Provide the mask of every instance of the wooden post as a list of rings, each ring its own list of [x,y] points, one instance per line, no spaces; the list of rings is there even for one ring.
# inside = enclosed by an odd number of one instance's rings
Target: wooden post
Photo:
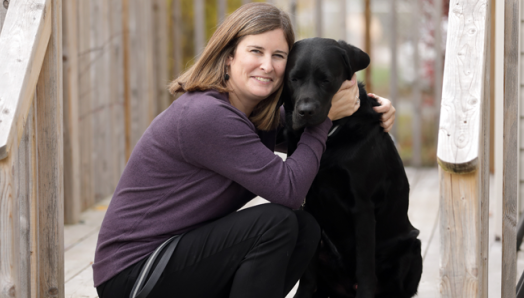
[[[126,162],[128,161],[132,150],[131,143],[131,137],[132,133],[131,126],[131,101],[130,78],[130,41],[129,34],[130,36],[129,16],[130,12],[129,5],[129,0],[123,0],[122,11],[122,19],[123,47],[123,61],[124,101],[124,116],[125,146],[125,150]]]
[[[440,220],[441,246],[440,289],[441,297],[472,297],[487,298],[488,229],[489,157],[489,77],[489,46],[490,42],[489,17],[490,5],[484,1],[472,0],[465,0],[457,3],[450,9],[444,73],[437,156],[440,167],[439,171],[440,181]]]
[[[177,78],[181,73],[183,69],[182,46],[182,21],[180,0],[173,0],[172,4],[172,8],[173,28],[173,52],[172,56],[174,59],[174,71],[173,78]],[[224,15],[220,19],[222,22],[225,17],[226,11],[226,0],[220,0],[221,5],[218,6],[224,8],[224,12],[219,12]]]
[[[298,32],[298,27],[296,15],[297,13],[297,1],[299,0],[290,0],[290,17],[294,31],[295,31],[297,35]]]
[[[78,48],[77,1],[63,1],[63,55],[64,101],[63,105],[64,113],[64,209],[64,222],[67,224],[76,224],[80,219],[81,208],[80,187],[80,143],[78,121],[79,116],[78,111],[79,90],[78,81]]]
[[[364,50],[371,58],[372,56],[371,33],[371,0],[364,0],[365,8],[365,23]],[[372,70],[372,64],[365,69],[365,78],[366,90],[369,92],[373,92],[373,87],[371,74]],[[371,60],[373,61],[372,57]]]
[[[389,98],[391,101],[393,106],[397,106],[398,86],[398,64],[397,43],[398,37],[397,14],[397,0],[391,0],[390,5],[391,5],[390,18],[390,25],[391,35],[390,40],[391,56],[390,79],[390,93]],[[390,132],[396,139],[397,135],[396,131],[397,129],[397,125],[394,125]]]
[[[323,0],[315,0],[315,27],[315,36],[318,37],[323,37]]]
[[[515,289],[516,273],[516,235],[517,213],[518,183],[518,128],[519,112],[518,96],[519,86],[518,81],[519,59],[519,45],[520,9],[518,0],[505,0],[505,16],[504,31],[505,35],[504,44],[504,76],[505,80],[504,95],[504,124],[503,175],[504,179],[503,192],[503,219],[502,242],[502,298],[509,298],[515,297],[516,293]]]
[[[195,0],[193,4],[194,6],[194,14],[195,44],[195,56],[199,56],[203,50],[205,45],[205,27],[206,29],[205,21],[204,4],[204,0]]]
[[[437,121],[439,118],[440,112],[440,106],[442,94],[442,86],[443,64],[442,39],[442,4],[443,6],[442,0],[434,0],[433,21],[435,25],[435,33],[434,46],[435,50],[434,73],[434,104],[437,110],[436,117]],[[437,132],[438,130],[438,120],[437,122]]]
[[[341,39],[345,41],[347,41],[347,7],[346,0],[340,0],[340,9],[341,19],[340,23],[341,33]]]
[[[153,14],[152,21],[154,22],[154,26],[152,26],[152,36],[154,36],[153,48],[154,52],[153,55],[155,76],[154,74],[155,91],[154,98],[157,102],[157,108],[154,114],[154,117],[167,108],[170,104],[169,95],[167,88],[169,82],[168,75],[168,65],[165,60],[168,59],[168,50],[167,3],[163,0],[156,0],[152,2],[153,8]]]
[[[52,0],[52,31],[36,90],[37,98],[36,124],[37,162],[37,173],[38,231],[39,235],[37,248],[38,260],[37,272],[38,276],[38,288],[36,292],[38,297],[65,297],[64,288],[64,273],[63,202],[64,189],[63,182],[63,132],[62,123],[63,119],[62,104],[63,97],[62,92],[62,13],[61,0]]]
[[[420,34],[419,19],[422,14],[419,0],[412,0],[412,12],[411,16],[412,22],[412,42],[414,51],[413,54],[414,79],[412,89],[412,108],[413,106],[412,115],[412,154],[411,165],[417,167],[421,166],[421,114],[420,116],[421,110],[420,104],[422,95],[420,80],[420,59],[419,48]]]
[[[218,25],[222,23],[226,16],[227,6],[227,1],[225,0],[218,0]]]
[[[0,32],[1,32],[4,21],[7,11],[9,5],[9,1],[4,1],[6,2],[0,3]]]

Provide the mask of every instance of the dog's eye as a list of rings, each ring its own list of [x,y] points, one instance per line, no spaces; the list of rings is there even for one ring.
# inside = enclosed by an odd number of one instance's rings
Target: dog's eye
[[[324,84],[328,84],[331,82],[328,80],[322,80],[322,82],[320,83]]]
[[[292,78],[291,80],[292,82],[296,82],[299,80],[296,78]]]

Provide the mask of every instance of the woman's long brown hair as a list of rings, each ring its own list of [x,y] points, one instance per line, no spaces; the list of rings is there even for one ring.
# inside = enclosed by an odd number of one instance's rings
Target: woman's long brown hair
[[[227,87],[225,78],[227,58],[235,55],[235,50],[242,38],[248,35],[255,35],[282,28],[290,50],[294,42],[294,34],[289,16],[273,5],[265,3],[250,3],[240,7],[225,19],[212,36],[204,50],[193,66],[169,84],[169,90],[172,94],[213,89],[222,92],[232,92]],[[277,105],[282,89],[282,85],[278,90],[257,105],[249,118],[259,130],[272,130],[278,126],[280,117]]]

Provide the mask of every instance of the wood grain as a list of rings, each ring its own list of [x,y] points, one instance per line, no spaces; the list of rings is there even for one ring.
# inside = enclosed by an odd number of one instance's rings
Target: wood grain
[[[516,235],[517,213],[518,183],[518,122],[519,118],[518,111],[518,98],[519,84],[518,77],[519,39],[520,17],[519,1],[515,0],[505,0],[505,6],[504,29],[504,76],[505,80],[504,95],[504,135],[503,154],[503,203],[502,260],[502,298],[515,298],[516,264]]]
[[[78,32],[78,18],[77,13],[78,9],[76,1],[63,1],[63,19],[64,23],[63,30],[63,83],[64,89],[63,93],[64,99],[63,105],[64,115],[64,208],[64,222],[67,224],[74,224],[78,222],[81,210],[80,181],[80,172],[81,164],[80,159],[79,112],[79,81]]]
[[[479,144],[479,123],[482,88],[482,83],[484,78],[486,15],[487,0],[464,0],[457,1],[450,5],[447,43],[443,83],[443,87],[437,155],[438,161],[443,169],[457,173],[467,173],[475,170],[478,166]]]
[[[38,182],[37,189],[38,211],[38,262],[37,266],[38,282],[37,297],[64,297],[64,277],[63,222],[64,218],[63,201],[63,129],[62,125],[63,117],[62,103],[63,99],[62,68],[62,13],[61,0],[52,0],[52,32],[45,56],[36,90],[37,98],[37,123],[36,128],[37,160],[37,176]]]
[[[4,28],[0,36],[0,74],[0,160],[8,156],[8,148],[17,148],[9,145],[12,141],[18,143],[22,134],[21,128],[26,121],[36,83],[51,30],[51,17],[45,17],[50,15],[50,0],[30,0],[26,1],[15,1],[10,3],[9,13],[4,22]]]

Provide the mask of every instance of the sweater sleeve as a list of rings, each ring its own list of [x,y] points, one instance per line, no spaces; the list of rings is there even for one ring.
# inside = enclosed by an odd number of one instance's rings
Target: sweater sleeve
[[[297,148],[293,154],[284,161],[265,146],[261,141],[253,125],[246,116],[233,107],[225,103],[187,106],[178,119],[177,131],[178,141],[183,158],[188,162],[198,167],[215,172],[238,183],[251,192],[264,198],[273,203],[277,203],[295,209],[301,205],[310,187],[319,168],[321,156],[324,150],[328,132],[333,123],[328,119],[318,126],[305,129]]]

